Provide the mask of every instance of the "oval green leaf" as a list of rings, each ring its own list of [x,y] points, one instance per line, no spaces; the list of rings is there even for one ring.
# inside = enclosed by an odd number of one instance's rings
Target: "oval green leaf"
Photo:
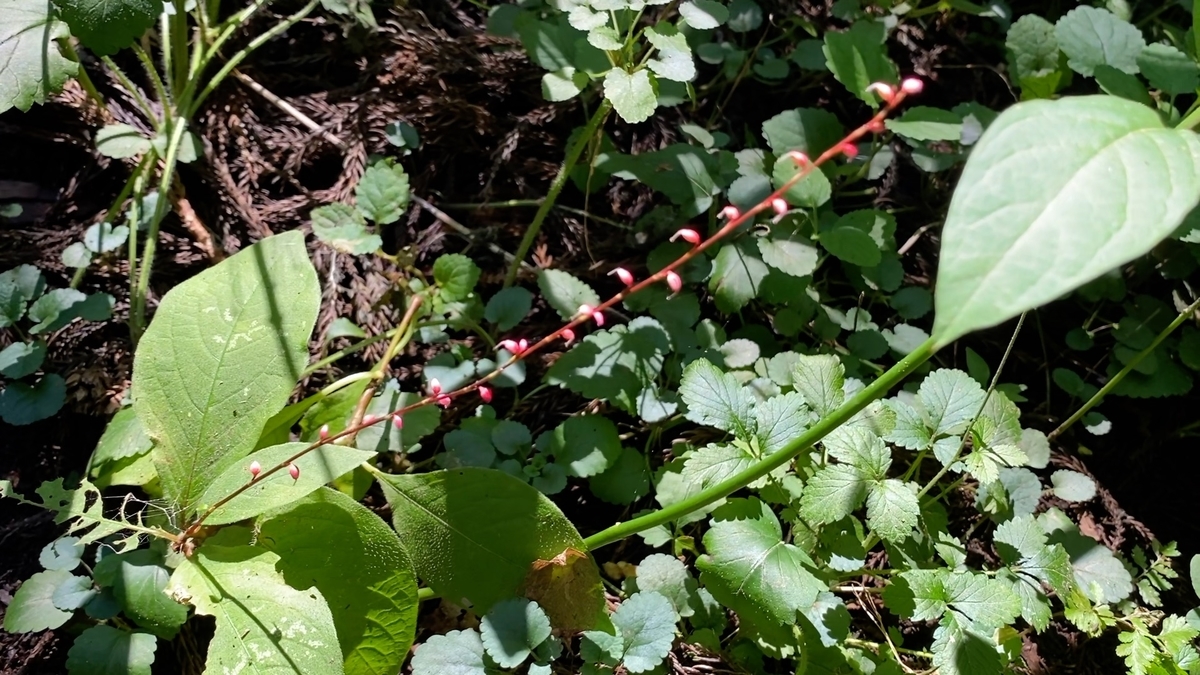
[[[971,331],[992,326],[1056,298],[1145,253],[1175,230],[1200,197],[1200,142],[1192,132],[1164,128],[1155,110],[1108,95],[1019,103],[1005,111],[985,133],[971,155],[952,200],[942,238],[942,250],[935,297],[936,317],[933,333],[940,347]]]
[[[283,408],[308,359],[308,339],[315,323],[320,300],[320,287],[306,251],[303,234],[295,231],[267,238],[173,288],[162,301],[135,354],[132,388],[136,411],[151,439],[155,441],[154,457],[165,495],[177,505],[190,510],[215,478],[251,451],[269,418]]]

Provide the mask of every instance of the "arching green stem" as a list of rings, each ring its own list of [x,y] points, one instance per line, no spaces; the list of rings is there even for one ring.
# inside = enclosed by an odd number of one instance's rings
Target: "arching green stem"
[[[789,462],[847,421],[873,401],[881,397],[931,357],[935,350],[935,341],[931,338],[834,411],[775,453],[729,478],[682,501],[628,521],[614,525],[585,539],[585,546],[590,551],[615,542],[647,529],[676,520],[731,494]]]

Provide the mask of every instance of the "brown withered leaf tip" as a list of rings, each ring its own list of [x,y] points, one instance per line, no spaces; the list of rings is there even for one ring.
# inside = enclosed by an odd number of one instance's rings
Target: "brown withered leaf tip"
[[[588,554],[580,550],[569,547],[550,560],[536,560],[531,563],[520,593],[535,602],[545,610],[550,619],[552,626],[562,634],[571,634],[594,627],[599,617],[603,615],[605,605],[601,580],[598,568]]]

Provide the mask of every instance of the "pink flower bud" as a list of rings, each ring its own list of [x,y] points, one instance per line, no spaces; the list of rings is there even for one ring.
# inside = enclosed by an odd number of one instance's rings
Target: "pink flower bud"
[[[895,95],[895,90],[891,85],[881,82],[874,82],[867,87],[867,91],[877,93],[881,99],[887,102],[891,102]]]
[[[445,395],[437,396],[436,402],[440,407],[446,408],[450,407],[452,401],[450,397]]]
[[[431,392],[434,396],[441,394],[442,390],[442,387],[439,380],[436,378],[432,378],[429,382],[429,388]]]
[[[627,286],[632,286],[634,283],[634,277],[629,271],[621,267],[617,267],[609,273],[610,275],[615,274],[621,282]]]
[[[791,151],[786,154],[797,166],[802,167],[810,163],[810,160],[805,153],[797,151]]]
[[[261,464],[256,460],[251,463],[249,467],[249,471],[252,476],[252,480],[256,479],[261,472]]]
[[[517,343],[517,351],[514,353],[519,354],[525,352],[528,348],[529,344],[526,339],[520,339]]]
[[[375,423],[378,419],[377,415],[371,414],[365,414],[362,419],[362,425],[371,425]]]
[[[886,128],[883,122],[879,120],[871,120],[867,125],[867,129],[873,133],[879,134],[884,132]]]
[[[585,304],[581,304],[577,311],[578,315],[586,316],[592,314],[594,310],[591,305]]]
[[[298,480],[300,474],[300,470],[298,466],[291,462],[288,466],[288,470],[289,474],[294,480]]]
[[[605,317],[603,312],[597,310],[591,313],[591,317],[598,326],[603,326],[605,323]]]
[[[324,423],[320,428],[318,433],[320,440],[325,440],[329,438],[330,432],[329,425]]]
[[[740,210],[736,207],[732,205],[728,205],[722,209],[721,216],[729,220],[733,220],[739,218],[741,214]]]
[[[857,158],[858,154],[858,148],[855,144],[847,142],[842,144],[839,149],[844,156],[849,160],[853,160]]]
[[[901,86],[902,89],[906,94],[913,95],[919,94],[923,91],[924,85],[923,81],[914,77],[910,77],[903,80]]]
[[[680,291],[682,287],[682,280],[679,274],[672,270],[667,272],[666,277],[666,281],[671,291],[676,293]]]
[[[478,390],[481,399],[486,403],[490,403],[493,398],[493,393],[490,387],[480,385]]]
[[[561,331],[561,335],[565,342],[565,344],[569,346],[576,339],[576,335],[574,331],[570,328],[566,328]]]
[[[771,203],[772,208],[777,215],[782,216],[786,214],[789,208],[787,202],[781,198],[774,198]]]
[[[515,340],[508,339],[500,341],[499,346],[512,354],[518,353],[519,349],[518,344]]]
[[[395,429],[399,430],[403,429],[403,419],[401,415],[397,414],[393,416],[392,422]]]
[[[677,231],[669,240],[673,242],[677,239],[682,239],[685,241],[694,245],[698,245],[701,241],[701,236],[696,230],[688,228],[684,228]]]

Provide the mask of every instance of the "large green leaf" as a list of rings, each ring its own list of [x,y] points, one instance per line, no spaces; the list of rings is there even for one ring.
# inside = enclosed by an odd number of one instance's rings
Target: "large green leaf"
[[[185,559],[171,576],[167,590],[171,597],[194,606],[197,614],[212,616],[216,619],[216,631],[209,646],[205,670],[210,673],[236,672],[251,675],[262,675],[299,672],[338,675],[344,673],[334,622],[328,605],[318,589],[297,590],[288,585],[276,567],[281,560],[278,554],[256,546],[238,545],[226,546],[211,542],[200,547],[193,556]],[[239,534],[236,528],[229,531],[231,535]]]
[[[411,475],[377,475],[393,513],[393,524],[412,554],[418,576],[442,596],[455,602],[470,601],[478,614],[485,613],[492,605],[521,591],[530,573],[570,551],[581,552],[586,550],[580,535],[553,502],[529,485],[500,471],[476,467]],[[572,593],[573,613],[579,625],[565,627],[555,605],[539,600],[558,628],[590,629],[604,614],[605,603],[600,579],[593,561],[584,560],[568,568],[583,578],[575,580]]]
[[[335,490],[323,488],[282,512],[263,519],[259,525],[259,543],[280,555],[279,569],[290,586],[297,588],[316,587],[329,603],[348,675],[374,675],[399,672],[414,638],[418,606],[416,577],[408,555],[394,531],[376,515],[349,497]]]
[[[281,508],[310,494],[375,456],[376,452],[355,449],[335,444],[326,444],[308,453],[293,462],[299,470],[298,478],[293,479],[286,470],[258,477],[252,486],[213,512],[205,522],[214,525],[227,524],[257,516],[273,509]],[[256,461],[265,472],[308,447],[308,443],[294,442],[277,445],[257,451],[227,469],[210,484],[199,501],[200,508],[206,508],[233,493],[251,480],[250,463]]]
[[[265,239],[175,287],[164,297],[135,354],[133,381],[134,408],[155,445],[153,452],[166,497],[185,509],[190,509],[216,477],[250,452],[268,420],[284,406],[307,360],[307,343],[319,309],[320,289],[300,232],[294,231]]]
[[[984,134],[970,157],[954,195],[944,228],[936,294],[935,338],[941,346],[970,331],[991,326],[1054,299],[1143,254],[1173,232],[1200,197],[1200,142],[1192,132],[1164,128],[1157,112],[1135,103],[1107,95],[1019,103],[1005,111]]]
[[[59,91],[68,79],[76,73],[78,65],[61,54],[55,40],[69,36],[66,26],[55,18],[53,7],[49,0],[6,0],[4,8],[0,15],[0,63],[4,64],[0,71],[0,114],[13,106],[25,112],[35,103],[43,103],[47,97]]]
[[[86,630],[76,638],[68,653],[67,668],[72,675],[150,675],[158,640],[154,636],[146,633],[133,633],[106,625],[96,625]]]
[[[162,0],[54,0],[63,19],[70,26],[72,34],[79,38],[81,42],[98,55],[112,54],[128,46],[148,29],[163,10]]]
[[[163,591],[168,582],[170,571],[164,566],[161,554],[149,549],[139,549],[120,554],[109,554],[97,563],[94,570],[95,582],[110,589],[126,616],[150,633],[167,640],[173,639],[187,618],[186,608],[165,595]]]

